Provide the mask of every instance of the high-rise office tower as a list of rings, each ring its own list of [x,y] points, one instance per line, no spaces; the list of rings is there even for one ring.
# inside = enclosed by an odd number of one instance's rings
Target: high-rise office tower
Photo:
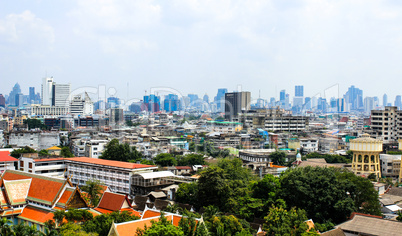
[[[69,106],[69,96],[71,92],[71,85],[69,84],[59,84],[53,83],[52,94],[52,106],[66,107]]]
[[[225,105],[225,93],[226,93],[229,91],[225,88],[221,88],[217,90],[219,91],[218,92],[217,95],[214,100],[217,106],[217,111],[220,112],[224,112],[225,107],[224,103]]]
[[[397,95],[395,99],[394,106],[398,107],[399,111],[400,110],[402,109],[402,104],[401,95]]]
[[[387,106],[388,104],[387,98],[387,94],[384,94],[383,97],[383,107]]]
[[[21,93],[21,89],[19,84],[17,83],[16,83],[13,88],[9,95],[9,99],[8,104],[12,106],[16,106],[16,100],[15,102],[16,95]]]
[[[295,88],[295,96],[298,97],[303,97],[304,95],[304,86],[302,85],[296,85]]]
[[[247,111],[250,110],[251,98],[251,93],[249,92],[233,92],[231,93],[226,93],[225,96],[225,119],[231,120],[243,111]]]
[[[351,86],[345,95],[346,101],[350,106],[350,110],[355,110],[362,109],[363,107],[363,91],[359,89],[354,86]]]
[[[209,97],[206,93],[203,97],[203,102],[208,103],[209,103]]]
[[[51,78],[43,78],[41,89],[41,104],[51,106],[52,104],[53,98],[52,100],[53,92],[53,77],[49,77]]]
[[[34,104],[35,102],[35,87],[29,87],[29,96],[28,103],[30,104]]]

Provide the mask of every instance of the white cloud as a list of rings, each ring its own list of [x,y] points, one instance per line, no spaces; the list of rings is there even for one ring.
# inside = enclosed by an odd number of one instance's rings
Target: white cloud
[[[9,14],[4,18],[0,20],[0,37],[6,42],[16,44],[30,45],[30,47],[34,47],[36,43],[45,44],[50,44],[54,43],[55,39],[53,28],[49,24],[43,20],[37,17],[33,13],[27,10],[19,14]]]

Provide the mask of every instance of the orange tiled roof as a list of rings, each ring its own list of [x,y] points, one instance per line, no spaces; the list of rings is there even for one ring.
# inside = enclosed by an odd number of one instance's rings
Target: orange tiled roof
[[[105,214],[111,213],[114,211],[106,209],[97,207],[98,208],[94,208],[94,210],[100,213]]]
[[[3,184],[5,189],[5,192],[10,204],[13,205],[17,205],[24,204],[26,203],[26,199],[29,189],[30,189],[31,179],[21,179],[19,180],[13,180],[7,181],[9,180],[3,180]]]
[[[0,162],[12,162],[17,161],[19,160],[15,158],[11,156],[10,157],[10,152],[8,151],[0,151]]]
[[[76,189],[66,188],[61,197],[57,203],[57,204],[61,204],[61,205],[65,206],[70,198],[73,194],[75,190]]]
[[[149,218],[145,219],[132,221],[128,222],[121,223],[119,224],[115,224],[115,228],[117,231],[119,236],[131,236],[136,232],[138,228],[143,229],[146,225],[148,228],[152,225],[152,221],[158,222],[159,221],[159,217],[152,217],[154,218]],[[168,215],[164,217],[166,217],[168,221],[172,221],[172,215]]]
[[[17,217],[19,218],[33,222],[40,223],[38,224],[43,224],[48,220],[52,220],[53,218],[53,213],[48,211],[36,208],[30,206],[26,206],[23,210],[22,214]]]
[[[31,185],[29,189],[27,198],[32,200],[42,202],[46,204],[52,204],[56,201],[64,187],[68,182],[65,180],[38,175],[32,174],[26,172],[10,170],[6,170],[3,175],[1,180],[19,180],[23,179],[32,178]],[[0,181],[0,187],[4,186],[4,181]]]
[[[16,209],[18,210],[13,210],[5,211],[0,215],[2,216],[7,216],[21,214],[23,209]]]
[[[126,200],[126,196],[121,194],[113,193],[109,192],[105,192],[98,205],[98,208],[101,208],[113,211],[119,211],[123,205],[124,201]]]
[[[81,162],[93,164],[109,166],[117,167],[121,168],[132,169],[138,169],[142,168],[157,167],[154,165],[148,165],[132,163],[126,162],[114,161],[102,159],[93,158],[85,157],[75,157],[73,158],[68,158],[67,161],[77,162]]]
[[[137,211],[133,210],[135,209],[129,208],[124,208],[120,210],[122,211],[120,212],[126,211],[130,213],[132,214],[130,215],[134,215],[140,217],[141,217],[141,213]]]
[[[158,216],[162,215],[161,214],[159,211],[151,210],[152,209],[147,209],[144,213],[143,211],[142,219],[150,218]]]

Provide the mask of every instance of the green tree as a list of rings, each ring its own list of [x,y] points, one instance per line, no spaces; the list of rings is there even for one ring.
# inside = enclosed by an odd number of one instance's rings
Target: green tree
[[[56,227],[60,226],[63,222],[63,220],[65,216],[65,211],[61,210],[57,210],[54,212],[53,219],[55,221]]]
[[[301,235],[305,234],[308,229],[308,226],[306,222],[307,218],[305,211],[301,209],[292,208],[288,211],[282,207],[278,207],[272,206],[269,210],[268,215],[264,218],[265,222],[263,225],[263,230],[267,232],[267,235]],[[312,235],[320,235],[316,233]]]
[[[269,157],[273,163],[273,164],[278,165],[284,165],[285,163],[286,153],[282,151],[276,151],[272,153],[271,153]]]
[[[91,220],[93,219],[93,214],[88,211],[89,210],[81,209],[69,209],[69,210],[65,212],[65,219],[70,222],[74,223],[75,222],[81,222]]]
[[[0,234],[3,235],[11,235],[12,229],[11,229],[10,225],[12,222],[5,217],[2,217],[0,220]]]
[[[67,158],[70,157],[74,157],[74,156],[69,147],[68,146],[65,146],[61,147],[61,150],[60,155]]]
[[[130,147],[129,143],[120,144],[118,140],[117,139],[113,139],[105,146],[105,150],[100,158],[104,159],[120,161],[124,161],[126,162],[130,160],[134,160],[138,161],[142,158],[142,154],[141,153],[137,151],[135,147]]]
[[[280,180],[281,187],[280,196],[285,200],[288,205],[306,209],[308,217],[317,222],[321,222],[330,221],[335,223],[339,223],[345,221],[353,211],[374,214],[380,214],[379,208],[378,195],[375,191],[371,182],[366,179],[357,176],[352,173],[338,169],[332,168],[306,167],[304,168],[298,168],[286,171],[281,175]]]
[[[10,154],[11,156],[15,158],[19,158],[20,157],[22,153],[36,153],[38,152],[34,149],[31,148],[27,146],[26,147],[19,149],[14,149]]]
[[[162,213],[158,221],[152,221],[152,224],[150,228],[146,227],[146,225],[144,229],[137,229],[136,235],[145,236],[184,236],[184,232],[178,227],[174,226],[171,222],[170,223]]]
[[[38,154],[40,155],[38,156],[49,156],[50,155],[48,151],[49,150],[43,149],[41,150],[40,150]]]
[[[397,213],[398,215],[396,219],[397,221],[402,222],[402,211],[398,211]]]
[[[82,190],[88,193],[89,201],[91,206],[96,207],[98,204],[100,200],[102,190],[102,186],[103,184],[100,180],[94,179],[93,179],[86,181],[85,185],[81,187]]]
[[[200,165],[204,165],[206,164],[204,160],[204,155],[200,154],[188,154],[184,156],[179,156],[175,159],[177,159],[177,165],[182,166],[187,166]]]
[[[177,202],[186,203],[191,205],[196,206],[198,201],[198,185],[195,183],[181,183],[179,186],[179,188],[176,193],[176,200]]]
[[[166,153],[160,153],[153,159],[154,163],[158,165],[163,167],[168,166],[173,166],[177,165],[177,162],[175,158],[170,155],[172,154]]]
[[[35,129],[38,128],[42,130],[46,130],[47,128],[47,126],[42,123],[43,122],[38,119],[26,119],[25,121],[24,119],[24,124],[27,125],[29,130],[31,129]]]
[[[96,216],[91,220],[85,221],[82,226],[84,231],[90,233],[95,233],[101,235],[108,235],[108,233],[111,227],[113,222],[118,223],[119,223],[136,220],[140,218],[126,211],[122,211],[124,212],[114,212],[107,214],[103,214]]]
[[[91,232],[85,232],[80,224],[68,223],[66,224],[64,224],[60,229],[60,235],[65,236],[94,236],[98,235],[98,234]],[[106,235],[108,234],[103,234]]]

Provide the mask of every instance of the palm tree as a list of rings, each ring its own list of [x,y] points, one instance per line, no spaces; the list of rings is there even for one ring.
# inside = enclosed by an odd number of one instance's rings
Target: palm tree
[[[10,225],[12,222],[5,217],[2,217],[0,220],[0,231],[1,235],[10,235],[12,231]]]
[[[82,190],[88,193],[90,201],[90,204],[94,207],[96,207],[97,206],[99,202],[102,189],[101,185],[103,184],[98,180],[92,179],[94,180],[89,180],[87,181],[85,186],[82,186]]]

